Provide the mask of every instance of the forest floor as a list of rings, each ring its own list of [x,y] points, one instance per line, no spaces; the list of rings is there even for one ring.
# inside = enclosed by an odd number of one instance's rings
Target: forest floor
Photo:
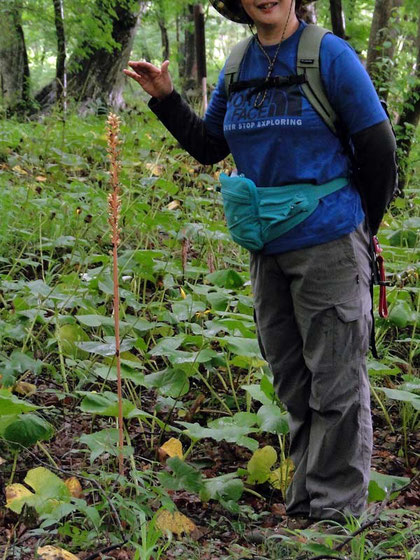
[[[148,114],[123,114],[121,244],[119,251],[125,438],[124,477],[118,475],[116,429],[116,369],[114,363],[113,287],[108,224],[108,167],[103,117],[70,117],[65,126],[51,117],[42,122],[5,122],[0,137],[0,517],[0,560],[32,560],[40,547],[52,545],[62,549],[46,559],[214,560],[324,558],[372,560],[395,558],[410,560],[420,557],[419,406],[418,249],[420,182],[416,175],[386,217],[380,236],[388,266],[390,318],[377,320],[377,343],[381,360],[367,359],[372,388],[374,439],[369,508],[362,519],[346,518],[343,534],[336,534],[323,525],[288,533],[278,531],[285,517],[284,492],[289,476],[287,414],[275,397],[268,368],[261,358],[255,337],[247,253],[231,243],[224,222],[220,199],[214,189],[220,169],[200,167],[184,154]],[[262,483],[252,479],[250,462],[257,451],[269,448],[275,456]],[[158,514],[165,510],[185,515],[168,537]],[[24,493],[6,503],[6,486]],[[418,168],[420,159],[418,145],[412,155],[411,168]],[[280,483],[272,482],[273,467],[280,473]],[[163,446],[173,438],[177,452]],[[77,488],[64,485],[73,476]]]

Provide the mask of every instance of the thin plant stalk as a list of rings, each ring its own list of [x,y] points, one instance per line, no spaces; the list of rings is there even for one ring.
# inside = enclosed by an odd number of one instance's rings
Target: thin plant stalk
[[[120,122],[119,118],[114,114],[110,112],[107,122],[107,133],[108,155],[110,162],[110,176],[111,192],[108,197],[109,209],[109,223],[111,227],[111,235],[113,262],[113,311],[115,327],[115,352],[117,372],[118,417],[119,449],[119,473],[122,477],[124,473],[124,463],[123,454],[124,436],[123,417],[122,394],[121,364],[120,351],[119,314],[120,301],[119,296],[118,267],[118,246],[120,242],[119,216],[121,207],[119,178],[120,164],[119,159],[120,151],[118,147],[120,143],[118,138]]]

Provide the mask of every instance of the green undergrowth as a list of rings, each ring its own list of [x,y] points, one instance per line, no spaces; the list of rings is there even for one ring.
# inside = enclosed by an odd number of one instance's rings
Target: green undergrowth
[[[185,512],[201,526],[216,527],[219,516],[242,538],[249,523],[258,526],[266,518],[272,494],[280,502],[292,471],[288,456],[287,414],[274,393],[270,371],[261,356],[255,334],[247,252],[231,242],[224,221],[220,197],[216,190],[219,167],[202,167],[188,157],[151,114],[133,111],[122,114],[122,191],[120,266],[122,362],[125,428],[125,477],[117,476],[116,387],[112,268],[107,201],[109,187],[104,117],[69,115],[65,124],[52,116],[33,122],[2,121],[0,138],[0,443],[6,463],[6,482],[23,484],[27,492],[9,507],[10,523],[19,523],[19,514],[36,516],[32,536],[78,553],[125,541],[136,559],[170,558],[175,545],[163,538],[157,520],[162,509]],[[420,384],[418,373],[419,338],[416,323],[419,315],[418,278],[419,185],[414,173],[403,198],[397,199],[385,220],[380,236],[388,272],[390,318],[377,320],[376,337],[380,360],[368,359],[373,399],[383,431],[396,437],[395,452],[403,467],[400,473],[373,473],[369,491],[372,504],[392,497],[416,472],[416,457],[411,438],[419,428]],[[353,558],[376,558],[393,553],[408,559],[417,542],[405,520],[399,533],[390,528],[399,519],[411,519],[411,512],[381,513],[379,537],[359,536],[342,550]],[[341,538],[320,541],[315,529],[296,539],[285,537],[265,542],[257,551],[266,559],[331,552]],[[161,448],[171,437],[179,441],[183,452],[168,459]],[[75,497],[62,481],[76,475],[84,491]],[[196,544],[184,540],[185,554],[194,557]],[[419,168],[418,144],[412,155],[411,168]],[[179,495],[199,507],[184,507]],[[253,509],[251,497],[267,506]],[[228,449],[235,462],[222,461]],[[248,557],[241,541],[237,553]],[[14,544],[24,559],[25,546]],[[196,513],[208,509],[208,520]],[[356,528],[347,520],[348,534]]]

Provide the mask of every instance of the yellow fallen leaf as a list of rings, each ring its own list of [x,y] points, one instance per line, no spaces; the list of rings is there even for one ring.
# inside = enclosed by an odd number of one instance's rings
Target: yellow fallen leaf
[[[162,174],[163,170],[162,166],[154,163],[149,162],[144,164],[146,168],[150,171],[151,175],[158,176],[159,176]]]
[[[277,489],[281,491],[284,497],[286,490],[290,483],[293,475],[294,470],[294,466],[293,462],[289,457],[281,463],[280,467],[271,472],[269,477],[269,481],[272,486]]]
[[[48,545],[37,549],[37,553],[41,560],[79,560],[79,558],[71,553],[61,548]]]
[[[69,477],[71,478],[67,478],[64,482],[69,491],[72,497],[79,498],[83,495],[83,490],[81,485],[79,481],[76,477]]]
[[[182,287],[179,288],[181,296],[183,299],[187,299],[185,298],[187,297],[185,292]]]
[[[184,533],[188,534],[197,529],[195,523],[190,519],[181,513],[177,512],[172,513],[163,509],[157,516],[156,520],[156,524],[159,529],[164,532],[168,531],[175,534],[180,535]]]
[[[170,438],[165,444],[161,446],[160,450],[161,450],[167,455],[170,457],[178,457],[183,460],[183,455],[182,444],[178,439],[174,438]]]
[[[28,175],[28,172],[18,165],[17,165],[12,168],[12,170],[16,172],[23,175]]]
[[[178,200],[173,200],[167,205],[167,209],[170,210],[175,210],[180,208],[181,206],[181,202]]]
[[[47,178],[45,176],[38,175],[40,176],[36,176],[35,180],[39,182],[43,182],[47,181]]]
[[[23,485],[19,483],[15,483],[10,485],[6,486],[6,506],[9,507],[15,501],[22,498],[33,495],[33,494],[28,488]]]
[[[26,382],[22,381],[18,381],[14,386],[13,391],[21,395],[28,396],[35,394],[37,389],[36,385]]]

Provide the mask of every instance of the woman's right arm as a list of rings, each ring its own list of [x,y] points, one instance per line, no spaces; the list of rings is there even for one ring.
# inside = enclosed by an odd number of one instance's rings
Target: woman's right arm
[[[168,69],[169,62],[165,61],[160,69],[147,62],[130,62],[129,65],[133,70],[124,70],[125,74],[137,81],[152,98],[149,102],[149,106],[169,131],[190,154],[202,164],[211,164],[219,162],[229,154],[230,150],[224,138],[210,133],[204,120],[199,117],[174,89]]]

